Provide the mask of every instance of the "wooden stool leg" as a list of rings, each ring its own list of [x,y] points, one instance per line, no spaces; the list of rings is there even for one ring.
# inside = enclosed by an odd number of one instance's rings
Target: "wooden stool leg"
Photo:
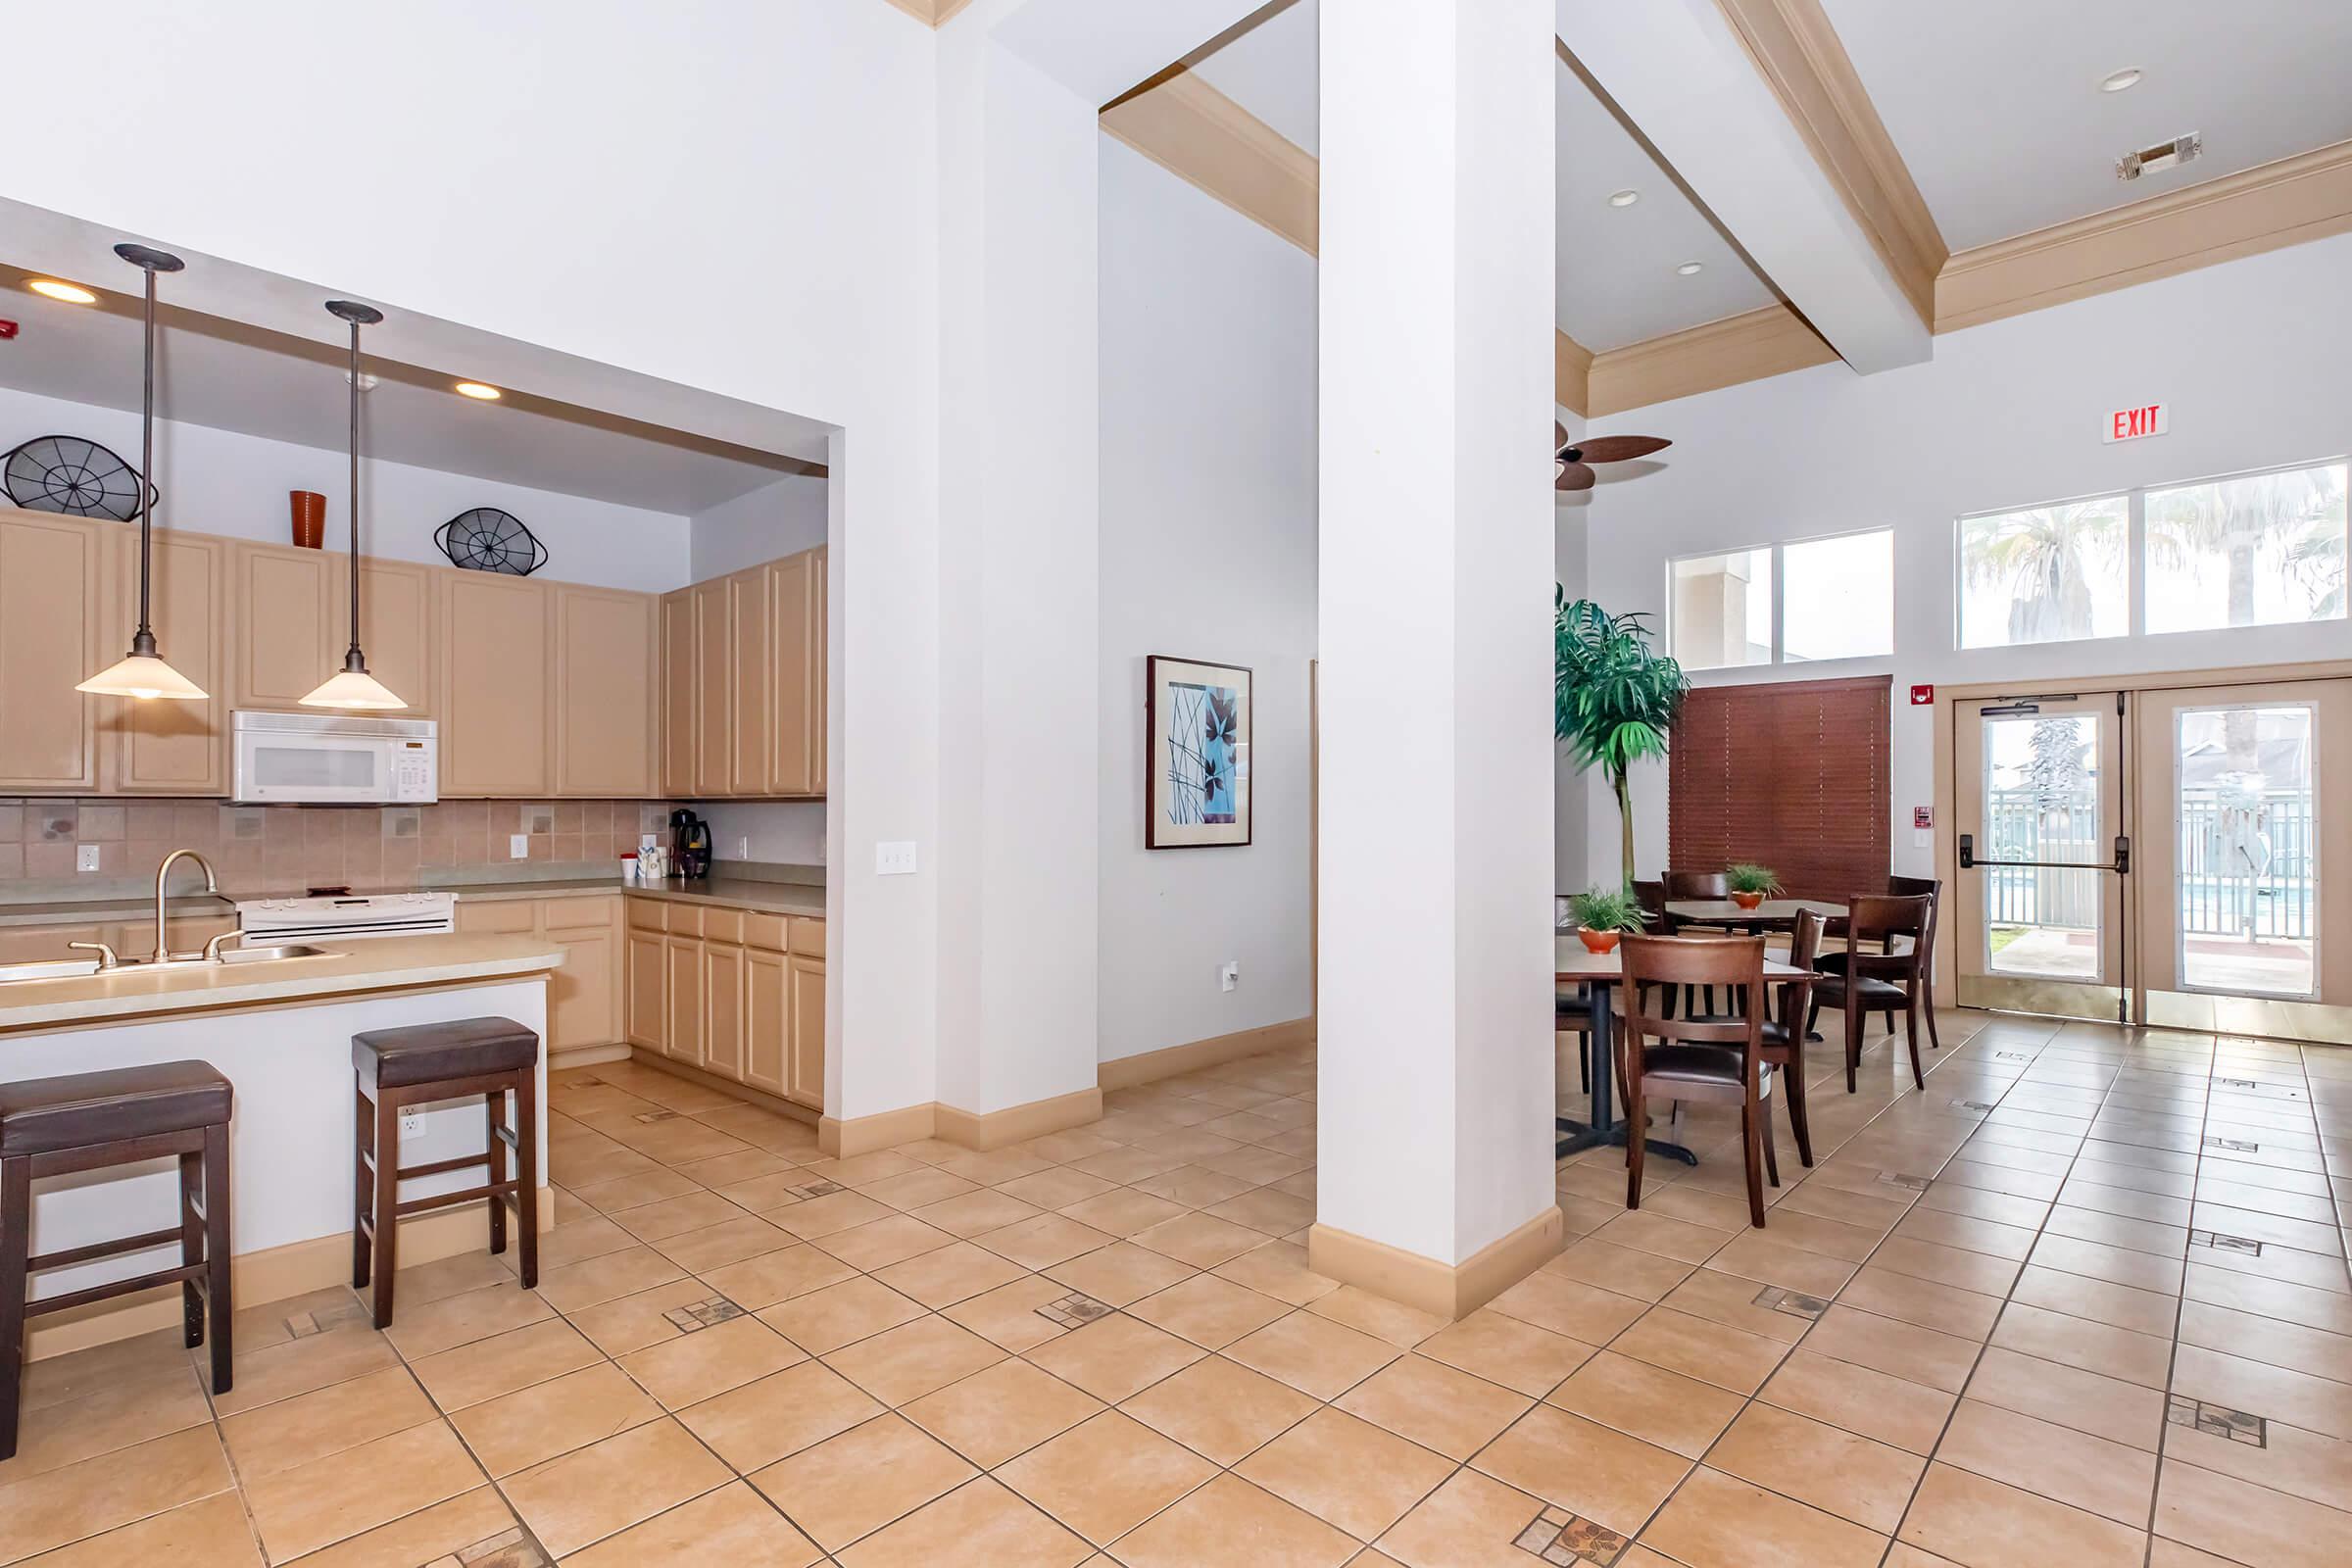
[[[206,1128],[203,1160],[206,1288],[212,1319],[212,1388],[215,1395],[228,1394],[233,1385],[233,1301],[231,1220],[232,1201],[228,1127],[224,1123]]]
[[[371,1249],[363,1221],[369,1216],[372,1206],[372,1179],[368,1160],[374,1149],[373,1105],[363,1089],[357,1087],[355,1078],[356,1104],[354,1203],[353,1210],[353,1286],[356,1291],[369,1286]]]
[[[504,1253],[507,1246],[507,1196],[495,1189],[508,1178],[507,1145],[501,1137],[507,1094],[502,1090],[484,1093],[486,1151],[488,1167],[487,1184],[494,1189],[487,1200],[489,1250],[493,1255]]]
[[[1762,1152],[1759,1141],[1760,1122],[1759,1105],[1743,1103],[1741,1115],[1745,1179],[1752,1226],[1759,1229],[1765,1226],[1762,1179]]]
[[[204,1228],[197,1201],[204,1172],[202,1152],[189,1152],[178,1155],[182,1266],[193,1266],[204,1260]],[[182,1281],[184,1343],[187,1348],[196,1348],[204,1343],[205,1312],[202,1289],[193,1278]]]
[[[520,1251],[520,1281],[523,1289],[535,1289],[538,1282],[539,1206],[536,1195],[539,1167],[535,1071],[526,1067],[515,1076],[514,1096],[518,1167],[516,1189]]]
[[[23,1156],[0,1161],[0,1460],[12,1459],[16,1453],[24,1349],[24,1331],[29,1249],[30,1159]]]
[[[374,1108],[373,1143],[377,1167],[373,1184],[372,1225],[373,1323],[378,1330],[388,1329],[393,1319],[395,1287],[399,1152],[397,1090],[379,1087]]]

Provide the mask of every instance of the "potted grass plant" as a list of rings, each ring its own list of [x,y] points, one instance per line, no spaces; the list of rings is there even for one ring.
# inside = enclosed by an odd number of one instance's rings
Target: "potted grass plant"
[[[1753,862],[1736,862],[1726,867],[1726,881],[1732,901],[1742,910],[1754,910],[1766,898],[1780,895],[1784,890],[1775,872],[1769,867]]]
[[[1596,886],[1569,897],[1570,911],[1578,926],[1578,934],[1588,951],[1597,955],[1610,953],[1615,949],[1622,933],[1642,931],[1643,923],[1639,904],[1628,890],[1606,891]]]

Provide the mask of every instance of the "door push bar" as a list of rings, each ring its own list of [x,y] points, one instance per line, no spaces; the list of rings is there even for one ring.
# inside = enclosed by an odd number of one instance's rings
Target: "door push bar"
[[[2062,869],[2078,869],[2128,874],[2131,868],[2131,841],[2128,835],[2117,835],[2114,840],[2113,860],[2109,862],[2064,862],[2029,859],[1981,859],[1974,855],[1974,835],[1965,833],[1958,836],[1959,866],[1963,869],[1985,866]]]

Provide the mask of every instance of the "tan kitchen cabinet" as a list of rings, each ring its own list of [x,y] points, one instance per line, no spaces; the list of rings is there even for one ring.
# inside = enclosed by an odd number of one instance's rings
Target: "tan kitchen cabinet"
[[[454,570],[440,574],[440,794],[445,797],[536,798],[551,795],[554,785],[550,757],[550,714],[556,691],[551,656],[551,594],[546,584],[493,573]]]
[[[765,566],[773,630],[770,674],[773,695],[770,718],[768,779],[773,794],[819,797],[826,790],[822,753],[825,704],[824,624],[825,549],[819,548]]]
[[[790,1077],[786,1093],[789,1099],[821,1111],[824,1104],[826,970],[823,958],[792,954],[787,960],[790,978],[789,1006],[791,1022]]]
[[[150,612],[164,661],[209,694],[201,701],[100,699],[97,719],[102,762],[101,789],[109,793],[225,797],[229,789],[230,639],[229,540],[161,528],[153,532]],[[102,631],[102,645],[127,650],[139,619],[139,537],[134,527],[116,527],[110,539],[114,595]]]
[[[627,947],[625,1009],[631,1046],[820,1111],[824,1096],[824,921],[634,896],[624,900]]]
[[[789,1094],[791,1009],[789,960],[783,953],[749,947],[744,953],[744,1023],[745,1054],[742,1081],[750,1087],[780,1097]]]
[[[30,794],[90,792],[99,786],[95,724],[98,700],[74,690],[75,685],[122,655],[123,649],[97,657],[102,589],[101,535],[93,526],[74,519],[0,508],[0,791]]]
[[[616,893],[543,899],[469,900],[461,895],[456,911],[456,927],[464,933],[540,935],[564,951],[564,963],[549,975],[546,1048],[551,1054],[612,1045],[624,1040],[622,898]]]
[[[728,1079],[743,1081],[745,1066],[745,993],[747,950],[739,944],[705,939],[702,948],[701,981],[704,1004],[704,1069]]]
[[[700,937],[672,934],[664,940],[664,969],[666,993],[666,1028],[665,1053],[670,1058],[688,1066],[703,1067],[707,1056],[702,962],[704,946]]]
[[[646,931],[632,925],[625,934],[625,1037],[629,1046],[666,1054],[668,1032],[665,940],[659,930]]]
[[[660,782],[662,793],[687,799],[823,796],[825,785],[825,548],[819,548],[663,595],[661,601]]]
[[[656,793],[654,707],[658,666],[656,602],[644,594],[559,584],[554,591],[556,704],[554,714],[555,791],[561,795],[599,798],[644,798]]]
[[[733,723],[734,662],[729,623],[727,585],[724,578],[695,585],[692,589],[697,653],[694,709],[694,791],[697,796],[733,795],[730,730]]]
[[[348,633],[338,636],[347,612],[336,610],[340,558],[319,551],[240,541],[231,548],[232,599],[238,607],[232,646],[232,693],[237,708],[292,709],[339,667]]]
[[[361,568],[361,639],[370,673],[409,706],[387,716],[410,718],[436,717],[442,710],[436,682],[435,569],[422,564],[363,558]],[[349,641],[349,566],[338,557],[331,571],[328,652],[329,672],[339,668]]]
[[[728,622],[730,686],[726,710],[729,759],[728,792],[754,798],[771,793],[772,734],[776,716],[773,649],[773,610],[766,567],[758,567],[721,579]]]

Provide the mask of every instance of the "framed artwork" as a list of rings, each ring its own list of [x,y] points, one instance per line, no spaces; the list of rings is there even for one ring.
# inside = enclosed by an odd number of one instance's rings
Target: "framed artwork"
[[[1147,660],[1147,849],[1247,846],[1251,842],[1251,670],[1246,667],[1152,656]]]

